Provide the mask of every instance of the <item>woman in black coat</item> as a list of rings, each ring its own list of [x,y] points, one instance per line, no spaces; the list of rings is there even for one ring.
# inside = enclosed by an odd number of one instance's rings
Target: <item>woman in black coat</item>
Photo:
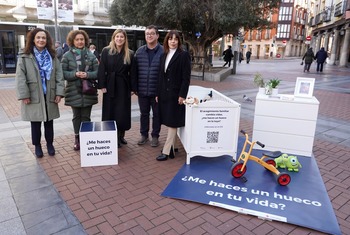
[[[133,55],[133,51],[129,50],[127,35],[125,31],[121,29],[117,29],[113,34],[110,44],[102,50],[98,72],[98,81],[99,87],[103,93],[102,116],[102,121],[116,121],[118,132],[118,147],[121,147],[121,144],[127,144],[127,141],[124,139],[125,131],[131,129],[131,84],[130,75],[131,63]]]
[[[156,99],[159,105],[160,122],[168,127],[167,139],[164,145],[161,155],[157,157],[157,161],[163,161],[169,159],[167,157],[174,158],[174,146],[177,132],[177,128],[185,126],[185,106],[183,103],[187,96],[190,83],[191,69],[191,61],[189,53],[181,48],[181,42],[179,33],[175,30],[172,30],[167,33],[163,45],[164,49],[164,53],[161,58],[158,92]]]

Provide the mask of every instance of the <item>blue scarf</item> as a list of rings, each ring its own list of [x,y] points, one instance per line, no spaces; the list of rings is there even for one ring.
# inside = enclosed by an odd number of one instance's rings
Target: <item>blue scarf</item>
[[[46,85],[46,81],[50,80],[50,78],[52,70],[52,60],[51,56],[46,48],[42,51],[40,52],[35,46],[34,49],[34,54],[38,65],[41,78],[42,85],[44,93],[45,95],[47,91]]]

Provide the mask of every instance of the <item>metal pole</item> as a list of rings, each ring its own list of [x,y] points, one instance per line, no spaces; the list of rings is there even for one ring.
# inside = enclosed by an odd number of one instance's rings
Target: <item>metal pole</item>
[[[57,0],[54,0],[54,22],[55,28],[54,26],[55,32],[55,42],[59,41],[58,28],[58,22],[57,17],[58,19],[57,12]]]

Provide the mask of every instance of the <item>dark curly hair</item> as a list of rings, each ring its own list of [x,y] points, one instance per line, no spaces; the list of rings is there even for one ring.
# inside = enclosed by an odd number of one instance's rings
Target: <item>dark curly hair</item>
[[[43,29],[39,28],[32,29],[27,35],[25,48],[24,48],[23,52],[26,54],[34,54],[34,50],[33,49],[35,46],[34,40],[37,33],[42,32],[44,32],[46,35],[46,48],[53,59],[56,55],[56,52],[54,47],[53,40],[49,32]]]
[[[85,32],[87,31],[81,30],[73,30],[68,33],[66,41],[69,47],[74,47],[74,41],[75,37],[79,34],[82,34],[85,40],[85,47],[89,47],[89,37],[87,33]]]

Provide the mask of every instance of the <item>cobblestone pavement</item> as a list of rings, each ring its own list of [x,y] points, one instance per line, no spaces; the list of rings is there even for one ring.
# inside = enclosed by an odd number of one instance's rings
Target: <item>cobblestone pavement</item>
[[[113,166],[80,168],[80,154],[72,150],[73,136],[71,120],[72,114],[70,108],[60,104],[61,118],[55,120],[55,141],[56,153],[55,157],[48,157],[45,151],[42,159],[35,159],[30,139],[30,124],[20,120],[20,107],[15,95],[14,78],[10,76],[0,77],[0,234],[107,234],[258,234],[323,234],[313,230],[285,223],[264,220],[219,208],[192,202],[160,197],[162,192],[185,162],[185,151],[181,146],[175,158],[161,163],[154,159],[160,152],[166,137],[166,127],[162,128],[159,147],[153,148],[148,144],[141,146],[136,145],[139,135],[139,115],[137,99],[133,96],[132,109],[132,129],[125,134],[128,144],[119,149],[119,165]],[[266,78],[278,78],[282,80],[278,93],[293,94],[296,77],[311,77],[316,79],[314,94],[320,102],[316,133],[313,151],[325,185],[343,234],[350,234],[350,115],[350,69],[327,65],[323,73],[316,73],[314,63],[310,73],[304,73],[298,57],[282,60],[252,60],[250,64],[243,63],[237,65],[237,73],[220,82],[211,82],[193,79],[190,84],[213,88],[241,104],[240,128],[252,134],[254,108],[257,89],[252,82],[254,74],[259,72]],[[101,102],[93,108],[92,121],[99,121],[101,116]],[[244,93],[254,101],[246,103],[243,98]],[[214,66],[221,66],[223,61],[214,61]]]

